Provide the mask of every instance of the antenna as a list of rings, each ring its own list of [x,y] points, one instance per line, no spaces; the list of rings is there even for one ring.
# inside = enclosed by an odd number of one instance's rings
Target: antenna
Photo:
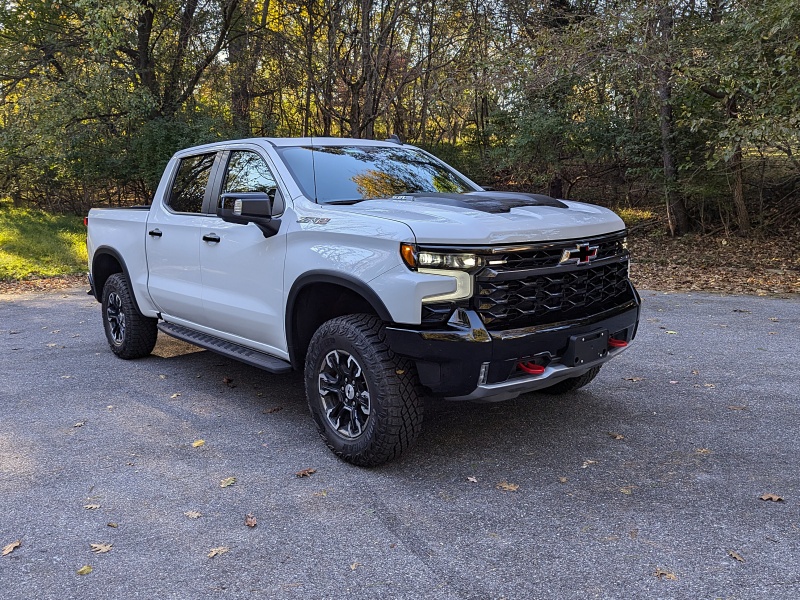
[[[396,134],[391,134],[388,139],[384,141],[395,143],[399,145],[400,145],[404,144],[400,137]]]

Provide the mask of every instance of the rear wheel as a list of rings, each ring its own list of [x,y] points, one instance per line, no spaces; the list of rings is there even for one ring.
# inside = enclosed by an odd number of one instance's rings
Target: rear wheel
[[[598,365],[580,376],[563,380],[549,387],[538,390],[543,393],[557,395],[571,392],[587,385],[596,377],[602,365]]]
[[[125,359],[141,358],[150,354],[155,346],[157,338],[157,319],[146,317],[140,313],[136,307],[127,278],[120,272],[109,277],[103,288],[102,299],[102,308],[105,333],[111,350],[119,357]]]
[[[305,364],[306,391],[310,410],[325,443],[337,456],[350,463],[361,466],[376,466],[397,457],[414,442],[421,430],[423,414],[423,401],[414,363],[394,354],[386,343],[383,323],[375,315],[358,314],[339,317],[326,322],[317,331],[311,341]]]

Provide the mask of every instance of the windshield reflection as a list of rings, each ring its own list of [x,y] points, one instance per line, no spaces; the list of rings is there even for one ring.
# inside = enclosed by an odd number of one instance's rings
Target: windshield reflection
[[[339,146],[328,146],[318,147],[298,146],[277,149],[279,153],[294,176],[304,194],[320,203],[390,197],[399,194],[420,192],[441,193],[460,193],[475,191],[474,187],[443,164],[418,150],[408,148]]]

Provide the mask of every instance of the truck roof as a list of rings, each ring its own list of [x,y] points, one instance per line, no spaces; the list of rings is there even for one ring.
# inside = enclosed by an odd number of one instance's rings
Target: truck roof
[[[199,151],[215,149],[228,145],[249,143],[250,144],[270,145],[274,147],[313,146],[369,146],[382,147],[403,145],[391,140],[379,140],[327,137],[297,137],[291,138],[263,137],[255,137],[230,140],[223,140],[179,150],[176,154],[193,153]]]

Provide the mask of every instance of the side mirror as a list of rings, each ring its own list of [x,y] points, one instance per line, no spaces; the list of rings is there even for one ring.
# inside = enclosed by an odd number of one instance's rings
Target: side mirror
[[[231,223],[242,224],[254,223],[261,230],[265,237],[270,237],[278,232],[280,225],[280,220],[272,216],[282,214],[284,206],[282,195],[278,189],[274,188],[271,193],[257,192],[233,192],[221,194],[216,213],[223,221]]]

